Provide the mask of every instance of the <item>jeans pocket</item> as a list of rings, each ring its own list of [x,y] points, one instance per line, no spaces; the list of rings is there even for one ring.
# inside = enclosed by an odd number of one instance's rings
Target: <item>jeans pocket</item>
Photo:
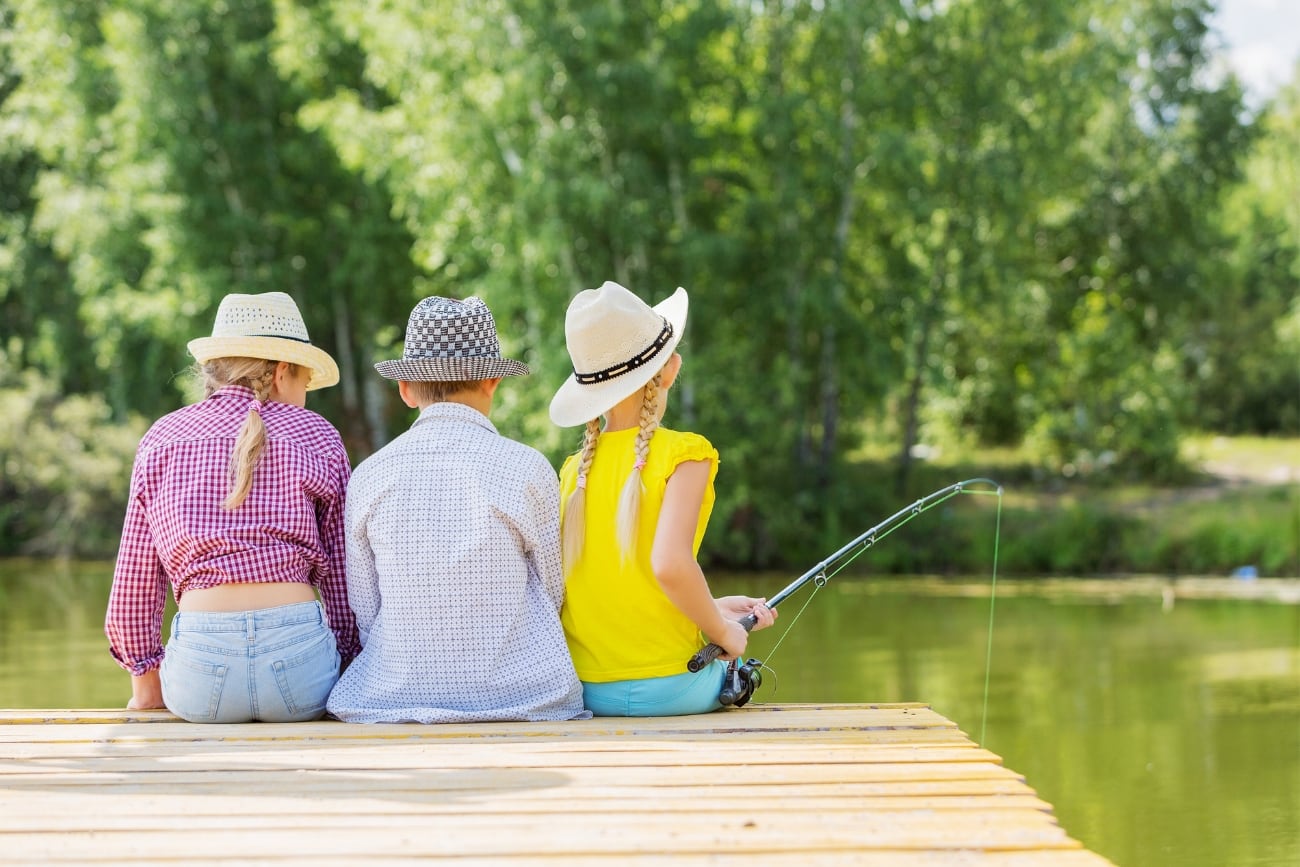
[[[292,657],[275,660],[271,666],[277,686],[288,715],[283,721],[298,721],[316,718],[324,712],[329,694],[339,677],[340,659],[333,634],[325,629],[320,639]],[[269,708],[263,708],[262,720],[271,721]]]
[[[165,705],[172,713],[190,722],[213,722],[217,720],[222,695],[229,666],[187,658],[181,653],[174,652],[165,656],[160,674]]]

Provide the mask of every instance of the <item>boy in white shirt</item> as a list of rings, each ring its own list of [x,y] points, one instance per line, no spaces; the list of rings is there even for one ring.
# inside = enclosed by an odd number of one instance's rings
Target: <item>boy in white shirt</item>
[[[355,468],[348,488],[345,515],[348,596],[364,648],[333,688],[327,710],[348,722],[457,722],[559,720],[589,717],[558,617],[564,594],[559,542],[559,493],[556,473],[540,452],[500,435],[488,418],[501,378],[529,374],[525,364],[501,357],[494,320],[484,301],[429,297],[410,313],[402,359],[377,363],[379,374],[397,381],[402,401],[421,412],[411,428]]]

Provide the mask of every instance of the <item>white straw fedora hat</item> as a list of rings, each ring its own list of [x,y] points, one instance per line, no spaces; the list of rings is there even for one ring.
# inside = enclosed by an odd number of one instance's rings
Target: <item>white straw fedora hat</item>
[[[493,316],[484,301],[472,296],[464,300],[433,296],[421,300],[411,312],[406,332],[402,359],[378,362],[375,366],[379,373],[388,379],[406,381],[469,381],[530,374],[529,368],[522,362],[502,357]]]
[[[671,357],[685,329],[688,310],[688,295],[680,286],[672,296],[652,307],[618,283],[606,281],[599,289],[581,291],[569,305],[565,322],[566,343],[575,371],[556,393],[550,404],[550,417],[555,424],[564,427],[582,425],[600,416],[645,386]]]
[[[270,292],[259,294],[229,294],[222,299],[217,312],[211,336],[190,341],[187,347],[192,356],[201,364],[216,358],[239,357],[289,362],[309,368],[312,374],[306,390],[313,390],[335,385],[340,377],[337,364],[329,354],[311,344],[305,323],[293,299],[284,292]]]

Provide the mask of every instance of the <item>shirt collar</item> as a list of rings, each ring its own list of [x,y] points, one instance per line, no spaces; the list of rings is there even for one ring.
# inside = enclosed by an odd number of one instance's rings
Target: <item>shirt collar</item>
[[[435,402],[422,410],[412,427],[431,421],[457,421],[476,425],[494,433],[498,433],[497,429],[488,417],[471,407],[452,401]]]
[[[226,384],[215,391],[206,399],[211,400],[219,398],[235,398],[242,401],[247,402],[253,399],[254,395],[254,391],[249,387],[235,384]]]
[[[234,406],[240,412],[246,412],[250,402],[255,398],[254,390],[246,385],[228,384],[214,391],[207,399],[209,401],[220,400],[220,405],[224,410]],[[292,406],[268,399],[261,402],[260,410],[264,415],[268,412],[280,412],[282,408]]]

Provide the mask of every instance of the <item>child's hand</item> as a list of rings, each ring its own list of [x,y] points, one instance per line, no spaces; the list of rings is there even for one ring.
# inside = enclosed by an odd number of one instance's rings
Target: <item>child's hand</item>
[[[724,634],[716,636],[708,636],[711,641],[723,648],[724,652],[719,658],[729,661],[743,656],[748,641],[749,633],[737,620],[724,618]]]
[[[720,611],[726,619],[739,620],[751,614],[755,616],[756,622],[750,631],[755,631],[769,627],[774,624],[777,614],[776,610],[767,607],[765,598],[755,598],[743,596],[728,596],[715,599]]]
[[[165,707],[163,699],[159,670],[155,669],[138,676],[132,676],[132,698],[128,701],[127,708],[131,710],[160,709]]]

